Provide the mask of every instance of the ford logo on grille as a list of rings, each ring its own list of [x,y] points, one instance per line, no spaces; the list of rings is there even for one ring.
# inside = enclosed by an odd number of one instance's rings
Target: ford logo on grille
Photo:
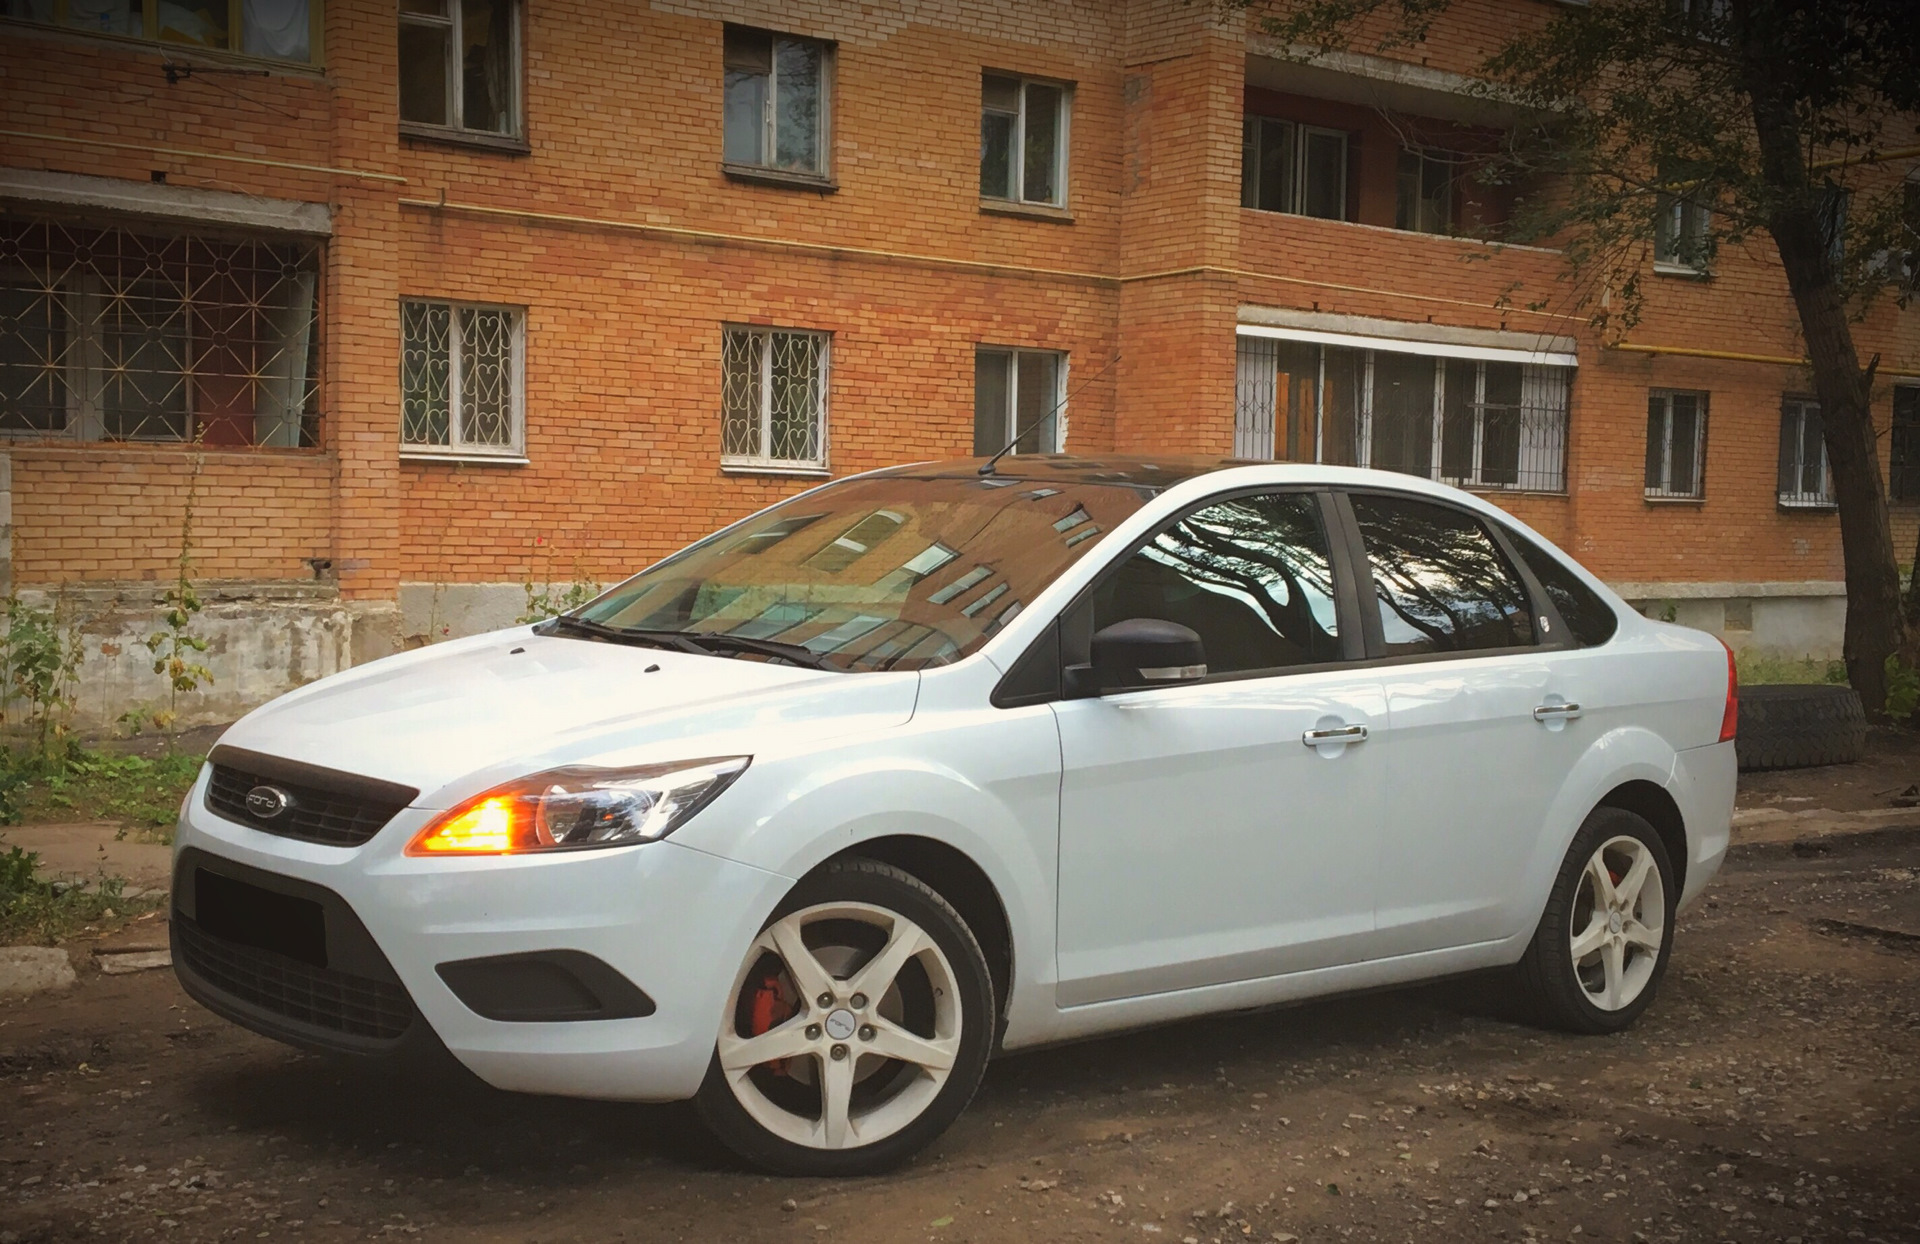
[[[250,789],[245,798],[246,809],[257,818],[269,820],[279,817],[294,805],[292,796],[284,790],[270,785],[260,785]]]

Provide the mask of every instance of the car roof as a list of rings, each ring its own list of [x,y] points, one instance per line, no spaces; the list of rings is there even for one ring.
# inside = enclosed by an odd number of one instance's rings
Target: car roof
[[[1122,486],[1156,493],[1198,476],[1237,467],[1273,465],[1257,461],[1225,457],[1035,454],[1005,456],[996,463],[990,475],[982,477],[981,467],[990,459],[979,457],[918,463],[890,468],[872,473],[879,476],[927,478],[984,478],[1011,481]]]

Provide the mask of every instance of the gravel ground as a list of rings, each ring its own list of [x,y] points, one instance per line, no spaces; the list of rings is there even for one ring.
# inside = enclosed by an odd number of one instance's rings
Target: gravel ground
[[[1209,1020],[996,1061],[972,1110],[920,1161],[885,1179],[785,1181],[743,1172],[706,1138],[686,1110],[519,1097],[495,1092],[458,1073],[400,1077],[289,1050],[219,1021],[183,997],[168,972],[86,977],[67,995],[0,1005],[0,1244],[61,1240],[367,1239],[412,1236],[484,1241],[1133,1240],[1192,1243],[1229,1240],[1920,1241],[1920,843],[1920,827],[1738,849],[1707,901],[1684,918],[1663,994],[1633,1032],[1612,1038],[1568,1038],[1507,1022],[1497,984],[1474,981]]]

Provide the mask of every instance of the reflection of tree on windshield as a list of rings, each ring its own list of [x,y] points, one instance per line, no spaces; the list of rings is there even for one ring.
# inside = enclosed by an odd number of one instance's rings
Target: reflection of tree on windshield
[[[1496,546],[1476,521],[1440,506],[1399,498],[1355,496],[1352,504],[1367,546],[1389,652],[1473,650],[1531,642],[1530,607],[1524,592]]]

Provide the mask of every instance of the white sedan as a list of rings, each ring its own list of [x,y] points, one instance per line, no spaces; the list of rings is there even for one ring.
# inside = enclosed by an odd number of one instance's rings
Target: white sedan
[[[1722,863],[1734,799],[1736,691],[1730,655],[1712,636],[1644,619],[1545,540],[1480,498],[1398,474],[1311,466],[1024,456],[893,468],[824,485],[741,521],[644,570],[571,615],[379,660],[281,697],[228,730],[184,804],[176,842],[174,964],[189,994],[234,1021],[303,1046],[390,1056],[441,1044],[483,1080],[505,1089],[629,1100],[693,1099],[713,1131],[748,1160],[778,1172],[848,1175],[897,1163],[943,1132],[974,1094],[990,1054],[1199,1015],[1486,969],[1505,969],[1544,1023],[1587,1034],[1621,1030],[1653,1001],[1683,911]]]

